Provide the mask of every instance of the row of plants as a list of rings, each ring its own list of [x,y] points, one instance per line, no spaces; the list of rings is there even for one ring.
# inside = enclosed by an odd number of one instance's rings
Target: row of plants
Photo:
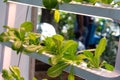
[[[70,3],[75,2],[79,3],[78,2],[83,4],[87,4],[85,3],[89,4],[93,4],[93,5],[97,3],[104,4],[106,4],[113,5],[118,4],[119,6],[120,2],[119,0],[42,0],[43,4],[47,9],[51,9],[55,8],[58,9],[59,8],[59,4],[66,3]]]
[[[82,4],[90,4],[95,5],[96,3],[103,4],[108,4],[112,6],[119,5],[120,5],[120,1],[118,0],[42,0],[43,5],[45,8],[50,10],[55,9],[54,14],[54,18],[55,22],[57,22],[58,23],[60,19],[59,5],[60,4],[66,3],[70,3],[74,2]],[[7,2],[9,0],[4,0],[4,2]]]
[[[50,10],[55,9],[54,16],[55,23],[56,21],[58,23],[60,19],[59,5],[60,4],[67,3],[68,4],[74,2],[82,4],[88,4],[95,5],[97,3],[101,5],[104,4],[110,5],[112,7],[116,6],[117,4],[117,6],[120,5],[120,1],[118,0],[42,0],[43,5],[45,8]]]
[[[22,54],[20,53],[29,54],[33,54],[37,53],[38,54],[42,54],[43,52],[47,52],[45,53],[48,54],[52,55],[48,60],[48,61],[51,66],[48,70],[47,72],[48,76],[52,77],[56,77],[59,76],[66,67],[71,66],[70,72],[68,76],[68,80],[74,80],[74,64],[79,65],[84,62],[87,66],[89,68],[97,68],[97,69],[101,68],[101,67],[112,71],[115,68],[109,64],[105,61],[101,59],[101,56],[104,51],[106,47],[107,41],[105,37],[101,39],[99,43],[94,52],[90,52],[89,50],[84,50],[83,53],[79,54],[77,54],[77,50],[78,46],[77,42],[73,40],[65,40],[64,37],[58,34],[54,35],[51,37],[45,37],[45,40],[40,40],[40,37],[45,35],[42,35],[38,33],[32,32],[33,26],[34,25],[30,22],[25,22],[21,24],[19,28],[12,28],[8,26],[4,26],[5,29],[6,27],[6,31],[1,33],[0,36],[0,42],[10,42],[12,43],[11,48],[16,51],[17,54]],[[17,76],[15,74],[19,75],[19,77],[20,78],[12,77],[13,78],[17,80],[25,80],[18,74],[20,74],[19,69],[18,71],[18,67],[16,71],[16,66],[14,71],[12,71],[12,68],[9,69],[13,72],[15,73],[12,76]],[[12,80],[7,78],[10,75],[7,75],[7,77],[5,77],[6,75],[5,71],[3,69],[3,78],[6,80]]]
[[[114,2],[114,4],[120,4],[120,1],[118,0],[42,0],[45,7],[50,8],[48,9],[56,8],[56,4],[57,5],[60,3],[66,3],[75,2],[79,2],[83,4],[86,3],[90,3],[94,5],[96,3],[108,4],[112,4],[110,3]],[[7,2],[9,0],[4,0],[4,2]],[[53,2],[53,6],[52,4]]]

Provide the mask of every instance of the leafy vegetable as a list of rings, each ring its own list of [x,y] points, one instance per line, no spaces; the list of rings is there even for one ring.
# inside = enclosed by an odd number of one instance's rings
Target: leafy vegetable
[[[25,47],[24,51],[27,53],[31,53],[35,52],[41,48],[41,46],[35,45],[30,45],[26,47]]]
[[[63,0],[63,2],[68,3],[72,1],[73,0]]]
[[[22,46],[22,42],[20,41],[15,41],[14,43],[13,41],[12,48],[14,50],[19,50]]]
[[[9,70],[3,69],[2,72],[2,76],[4,80],[26,80],[22,77],[21,76],[19,67],[15,66],[11,66],[10,65]],[[35,77],[31,80],[37,80]]]
[[[27,32],[29,32],[33,30],[33,23],[29,22],[25,22],[21,24],[20,28],[22,29],[22,28]]]
[[[56,77],[60,75],[64,69],[65,68],[69,65],[67,64],[63,62],[64,63],[59,63],[49,68],[47,72],[48,76],[52,77]]]
[[[19,28],[12,28],[8,26],[4,26],[5,29],[6,27],[7,31],[0,34],[0,40],[1,42],[5,42],[11,40],[13,41],[12,45],[12,49],[17,51],[17,54],[24,51],[25,50],[27,52],[31,53],[36,51],[41,48],[39,38],[40,38],[40,34],[31,32],[33,28],[33,24],[30,22],[24,22],[24,24],[23,22]]]
[[[5,80],[13,80],[12,74],[11,76],[8,71],[4,69],[2,71],[2,76],[4,79]]]
[[[9,41],[8,33],[6,32],[4,32],[0,34],[0,42],[5,42]]]
[[[9,0],[4,0],[4,2],[7,2]]]
[[[111,65],[106,63],[104,64],[101,60],[101,56],[104,51],[106,47],[106,38],[102,38],[99,43],[95,51],[95,53],[93,53],[89,51],[86,51],[85,49],[84,54],[86,56],[82,57],[88,60],[87,62],[88,64],[87,63],[88,67],[94,68],[98,68],[104,66],[105,66],[105,68],[109,70],[113,70],[113,66],[111,66]]]
[[[74,66],[72,64],[71,68],[70,73],[68,76],[68,80],[75,80],[74,73]]]
[[[51,10],[51,9],[56,7],[58,3],[58,1],[56,0],[42,0],[43,4],[47,9]]]
[[[2,76],[4,79],[5,80],[15,80],[13,79],[18,80],[25,80],[23,79],[25,78],[21,77],[19,68],[16,66],[12,66],[8,69],[10,69],[10,73],[8,70],[4,69],[2,71]]]
[[[106,38],[102,38],[99,43],[96,49],[95,54],[96,59],[97,58],[101,56],[104,51],[106,47]]]
[[[105,49],[106,45],[106,38],[102,38],[99,43],[96,49],[95,54],[91,53],[93,52],[88,51],[84,51],[84,54],[88,60],[88,67],[97,68],[102,67],[100,65],[101,61],[100,58],[102,54]]]
[[[113,0],[101,0],[102,3],[108,4],[112,3]]]

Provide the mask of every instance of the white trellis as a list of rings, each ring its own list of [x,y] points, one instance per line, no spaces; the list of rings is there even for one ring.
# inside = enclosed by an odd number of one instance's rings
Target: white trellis
[[[27,10],[27,6],[19,5],[21,4],[8,3],[4,3],[2,2],[4,1],[0,0],[0,13],[1,11],[0,16],[0,33],[4,31],[2,27],[4,25],[8,25],[12,27],[17,27],[15,26],[19,27],[19,25],[25,21],[26,12]],[[4,69],[8,69],[10,65],[17,65],[18,63],[19,55],[16,55],[15,52],[11,50],[12,49],[6,46],[0,45],[0,74],[1,75],[1,70],[1,69],[6,68]],[[21,58],[20,65],[21,73],[25,78],[25,80],[30,80],[28,76],[29,76],[29,56],[23,55],[22,56],[22,60]],[[30,19],[30,14],[29,12],[28,19],[29,21]],[[0,78],[0,80],[2,80],[2,79],[0,75]]]
[[[91,15],[105,17],[119,20],[120,18],[120,14],[119,16],[120,10],[120,9],[117,8],[117,9],[101,7],[88,6],[84,5],[74,4],[63,4],[59,6],[60,8],[60,10],[67,11],[71,13],[81,14],[86,15],[88,15],[93,16]],[[84,78],[88,80],[120,80],[120,40],[118,46],[119,47],[118,50],[116,61],[115,70],[112,72],[106,71],[100,72],[96,72],[93,70],[87,69],[89,68],[84,68],[80,66],[76,66],[75,69],[75,74]],[[14,4],[17,3],[23,3],[29,5],[27,4],[31,4],[31,6],[40,7],[42,7],[42,0],[16,0],[14,3],[14,0],[9,0],[10,4],[7,6],[9,6],[8,9],[9,9],[8,13],[6,17],[9,16],[7,19],[7,25],[14,26],[16,26],[20,24],[21,22],[19,21],[24,21],[25,17],[24,13],[26,12],[26,7],[28,6],[18,5]],[[8,56],[8,52],[9,52],[9,58],[8,58],[9,60],[7,66],[8,64],[7,68],[10,64],[11,66],[11,62],[12,60],[13,64],[17,63],[13,61],[13,57],[16,58],[15,61],[16,59],[17,61],[17,56],[12,56],[13,54],[12,55],[9,48],[9,51],[4,50],[6,53],[7,51],[7,56],[5,52],[4,54],[4,58],[1,58],[0,56],[0,60],[3,60],[0,63],[1,66],[2,64],[4,68],[4,64],[6,65],[5,61],[6,62],[8,62],[4,59],[8,59],[5,57]],[[25,61],[27,62],[24,64],[25,63],[21,64],[22,68],[22,71],[27,72],[23,74],[26,75],[27,78],[24,80],[29,80],[28,77],[28,69],[25,69],[28,68],[29,68],[29,58],[28,57],[24,55],[25,57],[25,58],[21,58],[26,60]],[[48,56],[45,54],[41,54],[40,56],[37,54],[29,54],[29,56],[31,56],[46,63],[47,63]],[[11,21],[9,17],[11,17],[8,15],[12,15],[10,10],[10,8],[14,14],[13,19],[13,20],[14,21],[10,22]],[[12,6],[12,5],[16,8],[15,10],[11,9]],[[4,20],[6,19],[2,19],[3,23],[6,24]],[[27,66],[24,70],[23,67],[24,66],[26,65]],[[7,9],[6,11],[7,7],[4,12],[6,13]],[[0,24],[1,27],[4,24]],[[19,9],[19,8],[23,8],[24,9]],[[68,71],[68,68],[65,70]],[[2,10],[0,7],[0,11]],[[4,15],[5,17],[5,14],[1,14]],[[6,48],[7,47],[3,48],[6,49]],[[1,8],[1,3],[0,6]],[[28,61],[28,64],[26,64],[27,63]],[[4,5],[6,5],[5,3]],[[28,59],[24,59],[26,58]],[[19,11],[16,11],[17,10]],[[19,13],[20,12],[22,13]],[[20,17],[17,17],[18,16]]]

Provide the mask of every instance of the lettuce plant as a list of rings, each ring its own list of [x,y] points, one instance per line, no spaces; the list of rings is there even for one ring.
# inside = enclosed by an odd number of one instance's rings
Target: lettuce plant
[[[4,80],[25,80],[23,76],[22,78],[21,75],[19,67],[15,66],[11,66],[10,65],[9,70],[3,69],[2,72],[2,76]],[[37,80],[35,77],[31,80]]]
[[[72,40],[64,40],[63,36],[56,34],[58,35],[55,35],[51,37],[47,37],[44,41],[43,44],[44,42],[44,50],[49,53],[53,55],[54,56],[50,58],[49,61],[52,67],[49,68],[47,72],[47,74],[51,77],[56,77],[60,75],[64,69],[70,65],[71,63],[71,65],[74,64],[79,64],[82,60],[82,56],[84,55],[79,55],[79,57],[76,53],[78,45],[77,42],[76,42]],[[70,80],[72,78],[74,78],[73,71],[73,67],[71,67],[70,73],[68,77],[69,79]]]
[[[7,29],[6,32],[1,33],[0,36],[0,40],[1,42],[5,42],[12,41],[12,46],[11,47],[12,49],[17,51],[17,54],[20,53],[24,52],[22,51],[31,52],[29,53],[34,52],[41,47],[40,44],[39,37],[40,39],[40,34],[39,34],[32,32],[31,32],[33,28],[33,24],[30,22],[25,22],[21,24],[19,28],[12,28],[8,26],[5,26],[3,27]]]
[[[87,61],[87,66],[91,68],[97,68],[104,67],[109,70],[113,70],[114,69],[112,65],[108,64],[106,63],[108,62],[103,61],[101,58],[101,56],[104,51],[106,47],[106,41],[107,41],[105,37],[103,38],[102,38],[97,46],[97,47],[94,53],[93,53],[89,51],[85,50],[83,53],[85,56],[86,61],[85,59],[86,63]]]

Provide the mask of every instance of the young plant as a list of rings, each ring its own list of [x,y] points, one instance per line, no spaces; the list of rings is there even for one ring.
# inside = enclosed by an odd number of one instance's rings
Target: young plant
[[[9,66],[9,70],[3,69],[2,72],[2,76],[4,80],[25,80],[22,76],[21,78],[20,71],[19,67],[15,66],[11,66],[10,68]],[[34,76],[33,80],[37,80]]]
[[[34,52],[41,47],[40,44],[39,37],[40,39],[40,34],[39,34],[32,32],[31,32],[33,28],[33,24],[30,22],[25,22],[21,24],[19,28],[12,28],[8,26],[4,26],[5,29],[6,27],[7,31],[0,34],[0,40],[1,42],[5,42],[12,41],[12,46],[11,47],[12,49],[17,51],[17,54],[20,53],[24,52],[22,51],[31,52],[29,53]]]
[[[85,61],[87,62],[87,66],[91,68],[100,68],[100,67],[103,67],[103,66],[109,70],[113,70],[113,67],[110,64],[107,64],[106,62],[101,60],[101,56],[104,51],[106,47],[106,41],[107,41],[105,37],[101,39],[94,53],[91,52],[86,50],[84,51],[84,53],[83,53],[85,55],[86,58],[85,58],[86,60]],[[110,66],[108,67],[108,66]],[[109,67],[111,67],[109,68]]]
[[[63,36],[56,34],[58,35],[55,35],[51,37],[47,37],[44,41],[45,42],[43,42],[45,46],[44,45],[44,50],[49,53],[53,55],[54,56],[50,58],[49,61],[52,67],[49,68],[47,72],[47,74],[51,77],[56,77],[60,75],[65,68],[71,64],[71,65],[75,64],[79,64],[82,60],[82,58],[79,58],[83,56],[79,55],[79,57],[76,53],[78,45],[77,42],[76,42],[72,40],[67,40],[65,41],[63,37]],[[74,74],[71,73],[74,73],[70,71],[70,75],[68,77],[71,79],[70,77]]]
[[[4,69],[2,71],[2,76],[4,79],[5,80],[15,80],[13,79],[18,80],[25,80],[23,79],[25,78],[21,77],[19,68],[17,66],[13,66],[8,69],[10,69],[10,73],[8,70]]]

